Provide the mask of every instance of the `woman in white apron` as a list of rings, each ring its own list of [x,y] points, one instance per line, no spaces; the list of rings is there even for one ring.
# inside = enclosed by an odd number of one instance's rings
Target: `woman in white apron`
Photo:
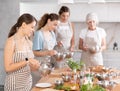
[[[58,15],[54,13],[50,13],[52,14],[44,14],[40,21],[39,20],[38,29],[34,34],[33,43],[33,51],[36,58],[37,59],[39,60],[41,64],[47,62],[49,62],[49,58],[48,60],[46,60],[47,58],[52,56],[56,54],[58,52],[52,48],[54,48],[54,47],[57,43],[56,44],[56,39],[55,35],[53,31],[54,31],[58,24]],[[41,75],[39,71],[34,72],[32,73],[33,79],[33,85],[37,83],[37,82],[41,77]]]
[[[90,13],[86,16],[86,20],[88,27],[89,28],[86,28],[82,30],[81,30],[80,34],[79,47],[82,51],[81,60],[82,61],[86,64],[87,67],[101,65],[103,65],[103,61],[102,52],[105,48],[106,50],[106,33],[104,29],[97,27],[98,21],[97,15],[94,13]]]
[[[74,43],[75,45],[74,40],[74,29],[73,22],[72,24],[69,20],[70,15],[70,11],[68,7],[64,6],[62,6],[59,11],[59,24],[56,30],[56,38],[59,45],[61,43],[66,50],[73,51],[74,49]]]
[[[56,37],[58,45],[59,46],[60,46],[64,47],[65,51],[73,51],[74,49],[74,43],[75,45],[74,40],[74,30],[73,25],[69,20],[70,15],[70,11],[68,7],[64,6],[62,6],[59,11],[59,24],[55,32],[56,32]],[[65,61],[66,60],[64,60],[57,62],[58,66],[57,64],[58,67],[62,67],[66,66]]]

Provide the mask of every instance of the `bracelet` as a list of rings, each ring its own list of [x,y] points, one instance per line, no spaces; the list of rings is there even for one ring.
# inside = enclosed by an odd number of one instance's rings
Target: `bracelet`
[[[28,58],[25,58],[25,61],[28,61]]]
[[[28,58],[25,58],[25,60],[27,63],[28,66],[29,62]]]

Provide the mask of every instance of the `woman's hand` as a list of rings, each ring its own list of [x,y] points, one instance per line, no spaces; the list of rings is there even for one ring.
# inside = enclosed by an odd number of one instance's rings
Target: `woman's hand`
[[[36,59],[30,58],[29,61],[29,65],[32,71],[38,70],[40,66],[39,60],[38,62]]]
[[[62,41],[58,41],[57,44],[58,47],[62,47],[63,45]]]
[[[57,51],[55,50],[48,50],[48,55],[51,56],[58,54],[57,53]]]
[[[96,52],[96,50],[90,49],[89,48],[89,52],[93,54],[97,53]]]
[[[98,53],[96,52],[101,52],[102,51],[102,47],[96,46],[97,47],[89,48],[89,52],[93,54]]]
[[[88,47],[87,46],[83,46],[82,49],[84,51],[88,51]]]
[[[73,52],[74,51],[74,47],[70,47],[69,50]]]

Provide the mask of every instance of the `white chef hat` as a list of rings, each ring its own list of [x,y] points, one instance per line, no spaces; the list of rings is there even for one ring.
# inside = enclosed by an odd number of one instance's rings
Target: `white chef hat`
[[[97,25],[99,21],[97,15],[98,14],[91,12],[93,13],[88,13],[86,17],[86,22],[88,22],[92,20],[96,21]]]

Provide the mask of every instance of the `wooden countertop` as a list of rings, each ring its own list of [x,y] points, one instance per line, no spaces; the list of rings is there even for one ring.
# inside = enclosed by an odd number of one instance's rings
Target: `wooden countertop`
[[[64,74],[65,73],[69,74],[70,72],[64,69],[58,69],[56,70],[55,70],[49,75],[40,79],[38,82],[39,83],[51,83],[52,85],[52,86],[48,88],[44,88],[36,87],[36,86],[32,88],[32,90],[30,91],[64,91],[62,90],[56,90],[52,88],[54,88],[54,84],[56,80],[62,80],[61,76],[62,72]],[[120,83],[118,84],[113,88],[112,89],[111,91],[120,91]],[[105,91],[109,91],[111,90],[107,90]],[[75,90],[78,91],[80,90]]]

